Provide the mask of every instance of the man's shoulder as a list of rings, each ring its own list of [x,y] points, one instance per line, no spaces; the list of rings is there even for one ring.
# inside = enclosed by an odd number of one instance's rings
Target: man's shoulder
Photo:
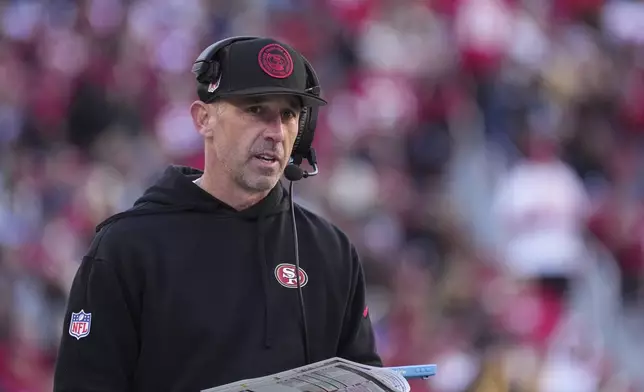
[[[137,244],[145,243],[153,231],[156,226],[148,219],[129,219],[129,217],[123,217],[122,213],[112,215],[96,227],[96,231],[87,252],[87,256],[101,258],[106,257],[116,249],[123,251],[134,249]]]
[[[352,248],[353,244],[347,233],[321,212],[317,212],[308,207],[298,203],[295,203],[297,213],[300,215],[302,221],[307,223],[311,230],[316,233],[316,238],[319,239],[327,238],[333,240],[343,248]]]

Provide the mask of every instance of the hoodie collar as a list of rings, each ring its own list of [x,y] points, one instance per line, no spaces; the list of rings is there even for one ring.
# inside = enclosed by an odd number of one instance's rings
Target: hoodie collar
[[[203,175],[203,171],[192,167],[176,165],[170,165],[153,185],[146,189],[143,195],[136,200],[132,208],[111,217],[97,226],[96,231],[98,231],[104,226],[117,220],[132,216],[146,215],[190,211],[195,211],[229,215],[240,218],[254,220],[288,211],[289,207],[287,191],[279,181],[266,197],[257,203],[243,210],[239,211],[210,194],[193,182]]]

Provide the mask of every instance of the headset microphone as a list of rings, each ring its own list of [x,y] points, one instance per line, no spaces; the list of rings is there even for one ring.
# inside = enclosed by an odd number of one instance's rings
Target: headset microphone
[[[312,172],[305,171],[297,165],[291,162],[286,167],[284,171],[284,175],[286,179],[292,182],[301,180],[301,179],[317,175],[319,171],[318,168],[316,154],[314,148],[310,148],[307,160],[313,168]]]
[[[284,171],[284,175],[286,179],[292,182],[302,180],[300,179],[304,178],[305,171],[296,165],[294,164],[291,164],[287,165]]]

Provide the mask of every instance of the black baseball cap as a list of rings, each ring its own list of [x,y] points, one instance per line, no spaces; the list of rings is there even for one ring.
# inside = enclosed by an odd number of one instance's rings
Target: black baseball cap
[[[301,98],[303,106],[324,106],[327,102],[307,90],[307,73],[305,61],[301,55],[290,46],[270,38],[258,38],[234,42],[224,49],[218,57],[218,61],[220,65],[219,79],[208,85],[208,92],[212,93],[214,98],[241,97],[251,97],[278,94],[293,95]]]

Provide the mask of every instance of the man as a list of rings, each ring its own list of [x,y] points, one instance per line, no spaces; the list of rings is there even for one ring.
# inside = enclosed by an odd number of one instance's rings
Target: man
[[[198,100],[189,107],[195,126],[204,139],[205,170],[173,166],[135,202],[133,208],[104,221],[80,266],[71,289],[55,375],[55,391],[196,391],[246,378],[257,377],[305,365],[297,290],[294,284],[294,252],[288,195],[279,180],[288,162],[297,134],[301,105],[322,105],[326,102],[305,92],[304,59],[288,45],[269,39],[256,39],[233,43],[229,48],[218,85],[222,96],[210,103]],[[301,285],[306,309],[311,362],[336,356],[381,367],[365,300],[365,280],[357,253],[345,234],[328,222],[295,204],[300,253]],[[293,70],[291,76],[277,78],[261,67],[258,53],[269,44],[288,51]]]

